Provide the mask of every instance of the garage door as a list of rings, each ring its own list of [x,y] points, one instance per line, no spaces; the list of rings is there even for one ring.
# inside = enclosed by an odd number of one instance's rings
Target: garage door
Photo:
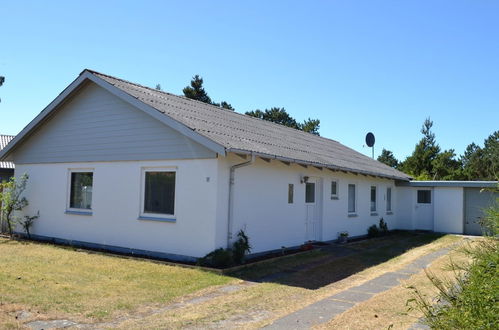
[[[483,191],[479,188],[464,188],[465,197],[464,195],[465,202],[464,219],[464,233],[470,235],[482,235],[482,230],[479,221],[484,216],[483,210],[491,205],[495,199],[494,193],[489,191]]]

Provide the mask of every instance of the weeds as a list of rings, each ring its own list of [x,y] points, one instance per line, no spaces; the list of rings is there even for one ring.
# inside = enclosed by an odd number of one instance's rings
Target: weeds
[[[415,296],[407,302],[409,309],[417,309],[423,312],[425,317],[425,323],[434,329],[496,329],[499,322],[499,238],[499,197],[495,204],[485,211],[485,216],[482,223],[486,237],[476,242],[465,244],[459,251],[471,257],[472,262],[468,264],[457,264],[451,260],[449,265],[452,269],[454,274],[452,279],[444,279],[436,277],[430,272],[425,272],[438,292],[438,301],[430,301],[416,288],[412,287]]]

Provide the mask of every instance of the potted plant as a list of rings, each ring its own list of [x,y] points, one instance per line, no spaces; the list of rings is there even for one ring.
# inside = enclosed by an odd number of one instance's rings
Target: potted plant
[[[348,241],[349,233],[346,231],[342,231],[344,232],[340,232],[338,238],[338,242],[342,244],[347,243]]]

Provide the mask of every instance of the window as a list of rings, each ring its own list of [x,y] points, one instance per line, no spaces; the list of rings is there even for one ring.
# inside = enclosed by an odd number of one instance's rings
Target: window
[[[387,188],[386,197],[386,210],[387,212],[391,212],[392,210],[392,191],[391,187],[389,187]]]
[[[305,202],[308,203],[315,203],[315,183],[313,182],[307,182],[306,185]]]
[[[294,186],[293,184],[289,184],[288,187],[288,203],[291,204],[293,203],[294,191]]]
[[[417,193],[417,203],[424,204],[431,204],[431,190],[418,190]]]
[[[355,213],[356,211],[356,188],[355,184],[349,184],[348,187],[348,212],[351,213]]]
[[[377,204],[377,200],[376,202],[377,196],[377,191],[376,186],[371,186],[370,193],[370,211],[372,212],[376,212]]]
[[[152,170],[144,170],[143,185],[143,213],[161,215],[174,215],[175,207],[175,186],[176,172],[169,170]]]
[[[70,170],[70,185],[69,208],[72,209],[83,209],[90,210],[92,206],[92,199],[93,177],[93,172],[87,171],[80,171]]]
[[[338,199],[338,182],[336,180],[332,180],[334,181],[331,181],[331,199]]]

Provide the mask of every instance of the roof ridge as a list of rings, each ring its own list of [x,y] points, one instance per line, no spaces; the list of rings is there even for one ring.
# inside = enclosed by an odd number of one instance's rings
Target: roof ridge
[[[272,125],[277,125],[284,128],[292,130],[295,132],[299,132],[299,134],[309,134],[316,137],[326,140],[335,142],[340,143],[340,142],[336,140],[311,133],[295,128],[284,125],[256,117],[250,116],[244,113],[241,113],[234,110],[225,109],[225,108],[193,99],[180,95],[175,94],[161,90],[156,89],[124,79],[114,76],[106,74],[93,70],[89,69],[85,69],[82,73],[87,71],[93,74],[101,75],[109,78],[117,80],[152,91],[152,92],[159,93],[174,97],[190,102],[197,103],[203,106],[210,107],[214,109],[224,111],[255,120],[259,120]]]

